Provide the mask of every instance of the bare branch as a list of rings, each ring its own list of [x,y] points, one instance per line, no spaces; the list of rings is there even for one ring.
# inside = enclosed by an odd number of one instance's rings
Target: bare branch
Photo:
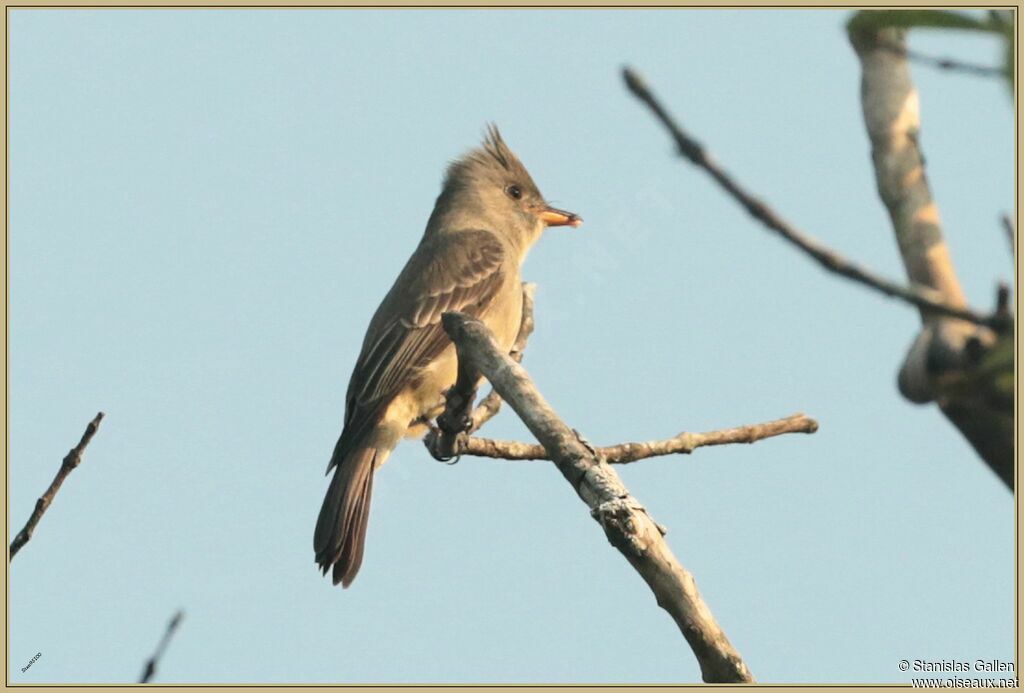
[[[156,673],[157,666],[165,651],[171,639],[178,628],[184,616],[183,610],[178,610],[172,617],[153,655],[147,661],[138,683],[148,683]]]
[[[458,456],[456,450],[461,440],[465,439],[472,425],[472,406],[481,375],[474,362],[468,359],[457,359],[457,381],[444,393],[445,407],[442,413],[436,418],[436,426],[430,426],[430,434],[425,440],[425,444],[432,455],[440,461],[446,462]]]
[[[688,642],[701,667],[705,682],[753,682],[753,676],[714,618],[698,591],[693,576],[682,567],[664,540],[661,530],[624,486],[615,471],[575,432],[562,421],[537,390],[523,367],[501,351],[484,324],[460,313],[446,313],[443,317],[444,327],[455,344],[460,362],[467,360],[489,380],[494,388],[519,416],[551,457],[558,469],[589,508],[610,541],[640,574],[655,595],[658,604],[670,614]]]
[[[1001,221],[1012,253],[1015,257],[1016,249],[1016,236],[1015,225],[1012,217],[1008,214],[1004,213],[1001,217]]]
[[[550,457],[542,445],[538,444],[467,436],[460,439],[456,445],[455,454],[459,456],[465,455],[480,457],[513,461],[550,461]],[[428,445],[428,450],[432,449]]]
[[[826,270],[860,283],[888,296],[900,299],[921,309],[983,325],[998,326],[1002,321],[998,316],[982,315],[961,305],[952,304],[939,292],[927,286],[916,284],[905,286],[880,276],[853,263],[783,220],[771,207],[748,192],[717,164],[702,145],[684,132],[636,72],[627,67],[623,71],[624,80],[631,93],[649,108],[667,129],[677,145],[679,154],[704,170],[755,219],[807,254]]]
[[[914,62],[927,65],[951,72],[961,72],[978,76],[989,77],[1004,77],[1004,72],[1003,68],[996,66],[974,64],[954,59],[929,56],[915,51],[907,50],[907,58]]]
[[[916,284],[931,287],[948,305],[965,305],[966,301],[943,235],[939,211],[928,183],[920,141],[921,124],[918,93],[912,81],[906,56],[883,46],[905,46],[906,30],[888,26],[851,27],[848,34],[861,66],[861,98],[864,121],[869,138],[878,192],[888,211],[908,278]],[[974,378],[975,385],[949,389],[948,382],[962,382],[970,373],[984,351],[1013,336],[1013,314],[1008,310],[1008,289],[997,294],[996,309],[985,322],[948,319],[965,317],[921,310],[922,327],[900,369],[899,383],[902,394],[914,402],[936,401],[943,412],[1012,492],[1014,484],[1014,423],[1012,405],[1008,412],[998,400],[994,403],[980,384],[985,378]]]
[[[625,464],[651,457],[673,454],[691,454],[696,448],[739,443],[749,444],[763,439],[790,433],[815,433],[819,428],[815,420],[803,414],[795,414],[788,417],[764,423],[700,433],[681,433],[668,440],[639,443],[628,443],[599,449],[609,462],[615,464]]]
[[[33,511],[28,521],[11,543],[9,547],[9,558],[12,559],[31,538],[36,527],[66,478],[81,463],[83,453],[97,431],[100,423],[104,417],[104,413],[100,411],[87,426],[78,444],[64,457],[61,465],[55,477],[44,494],[38,498]]]
[[[626,464],[653,457],[677,454],[689,454],[701,447],[740,443],[751,443],[768,438],[791,433],[815,433],[818,428],[817,422],[803,414],[795,414],[788,417],[768,422],[700,433],[683,432],[670,439],[644,442],[631,442],[596,449],[596,453],[608,464]],[[454,454],[509,460],[541,460],[550,461],[550,457],[542,445],[475,437],[462,437],[455,444]]]
[[[977,76],[988,77],[1005,77],[1004,68],[998,66],[980,65],[966,62],[955,59],[930,56],[910,49],[897,43],[881,43],[878,47],[906,57],[909,61],[951,72],[960,72]]]
[[[480,402],[473,411],[471,415],[471,427],[470,432],[475,432],[499,413],[502,403],[500,396],[492,389]]]
[[[522,362],[526,346],[535,326],[534,315],[534,297],[536,289],[536,284],[530,283],[523,283],[523,301],[521,325],[516,339],[510,352],[510,356],[518,363]],[[500,411],[501,403],[501,397],[492,389],[488,394],[472,412],[470,433],[477,431]]]
[[[423,440],[426,449],[438,461],[447,462],[466,453],[465,448],[470,435],[477,431],[500,411],[502,400],[493,387],[489,393],[469,415],[468,422],[457,422],[454,404],[459,402],[464,408],[475,396],[476,376],[461,371],[464,366],[460,361],[459,379],[446,395],[447,405],[445,411],[438,420],[438,426],[427,420],[428,431]],[[522,315],[519,331],[508,355],[518,364],[522,361],[528,340],[534,329],[534,298],[536,284],[523,282]],[[474,443],[473,446],[490,449],[497,449],[491,446]],[[522,445],[509,442],[507,446]],[[460,423],[467,423],[463,430]]]

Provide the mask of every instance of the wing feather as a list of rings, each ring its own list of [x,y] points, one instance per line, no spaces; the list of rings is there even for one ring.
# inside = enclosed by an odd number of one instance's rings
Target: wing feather
[[[444,312],[461,311],[478,317],[504,283],[503,262],[505,254],[501,243],[490,231],[470,230],[425,239],[409,261],[375,315],[350,380],[346,404],[345,425],[328,469],[343,459],[348,450],[370,431],[391,401],[416,374],[440,355],[451,342],[440,323]]]

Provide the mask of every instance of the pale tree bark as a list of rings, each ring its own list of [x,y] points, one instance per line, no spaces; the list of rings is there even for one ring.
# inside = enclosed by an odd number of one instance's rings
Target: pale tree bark
[[[1014,489],[1013,438],[1013,410],[1014,318],[1009,309],[1009,288],[997,287],[995,309],[988,313],[968,307],[942,236],[938,212],[928,187],[917,137],[919,126],[918,103],[907,66],[908,53],[902,32],[873,26],[882,12],[859,12],[850,25],[850,35],[864,67],[863,106],[872,146],[879,191],[889,210],[910,281],[903,285],[849,260],[784,219],[769,204],[742,186],[695,138],[685,131],[636,72],[628,67],[622,71],[627,89],[653,113],[673,138],[679,155],[707,172],[715,182],[761,224],[817,262],[825,270],[917,307],[922,317],[923,329],[914,341],[900,371],[898,382],[901,393],[914,403],[935,402],[1009,489]]]
[[[784,418],[762,423],[704,432],[682,432],[668,439],[639,442],[629,442],[595,449],[596,453],[608,464],[627,464],[654,457],[673,455],[690,455],[698,448],[737,443],[748,444],[772,437],[792,433],[815,433],[819,426],[814,419],[799,413]],[[515,441],[498,440],[472,436],[456,436],[448,448],[443,448],[440,430],[432,429],[425,440],[427,448],[435,457],[442,459],[464,455],[505,460],[536,461],[550,461],[551,457],[542,445]],[[489,397],[497,395],[493,391]]]
[[[887,208],[908,279],[914,284],[934,289],[948,306],[965,307],[967,303],[943,235],[939,211],[928,184],[919,138],[920,124],[919,97],[910,77],[904,29],[881,28],[850,23],[850,39],[860,61],[862,72],[861,95],[864,119],[869,136],[879,195]],[[1005,318],[983,326],[921,307],[922,330],[911,347],[899,374],[900,390],[909,400],[920,403],[934,401],[1008,488],[1014,489],[1013,438],[1013,403],[994,391],[986,379],[975,376],[986,356],[1002,340],[1012,340],[1013,326],[1008,313],[1007,290],[1001,289],[997,301],[997,312]]]
[[[501,352],[489,331],[481,322],[459,313],[446,313],[443,318],[445,329],[456,345],[460,366],[460,378],[448,400],[463,408],[472,402],[472,389],[479,373],[487,378],[495,391],[519,416],[604,530],[607,537],[646,582],[656,597],[657,603],[671,615],[697,658],[705,682],[754,682],[752,674],[715,619],[698,591],[694,578],[678,561],[664,539],[665,530],[651,518],[644,507],[634,498],[599,452],[562,421],[533,384],[524,368],[508,355]],[[444,428],[444,422],[472,422],[465,411],[447,411],[437,422]]]

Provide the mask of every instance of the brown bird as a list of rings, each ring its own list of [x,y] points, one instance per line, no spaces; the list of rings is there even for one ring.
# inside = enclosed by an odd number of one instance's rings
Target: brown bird
[[[456,382],[457,364],[455,349],[440,323],[443,312],[461,311],[479,319],[492,331],[502,349],[510,349],[520,327],[522,304],[520,268],[529,250],[547,226],[581,225],[580,216],[548,206],[523,164],[506,145],[497,128],[491,124],[481,145],[450,165],[421,241],[372,318],[347,389],[344,425],[327,469],[335,469],[315,528],[314,545],[317,562],[324,573],[333,566],[333,583],[349,587],[362,563],[374,470],[382,465],[402,437],[423,435],[427,422],[443,412],[445,392]]]

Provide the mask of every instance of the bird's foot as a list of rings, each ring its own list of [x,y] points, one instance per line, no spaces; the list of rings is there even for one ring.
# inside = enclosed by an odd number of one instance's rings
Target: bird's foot
[[[449,391],[444,411],[437,419],[438,428],[448,436],[454,436],[458,434],[471,432],[472,426],[472,397],[465,397],[453,391]]]
[[[458,432],[454,434],[447,433],[436,427],[432,427],[424,439],[427,450],[435,460],[451,465],[457,463],[464,448],[468,434],[464,432]]]
[[[451,436],[469,433],[472,427],[472,418],[470,413],[464,411],[456,413],[452,413],[447,410],[438,417],[437,422],[438,427],[442,433]]]

